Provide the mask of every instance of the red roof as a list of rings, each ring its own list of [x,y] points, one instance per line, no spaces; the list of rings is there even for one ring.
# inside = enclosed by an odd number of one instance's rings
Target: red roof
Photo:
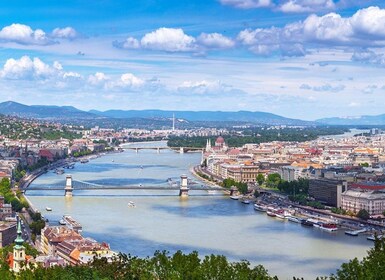
[[[352,189],[353,188],[357,188],[369,190],[381,190],[385,189],[385,183],[377,183],[369,182],[367,183],[355,183],[351,184]]]
[[[221,144],[225,143],[225,141],[223,137],[221,136],[220,136],[216,139],[215,143]]]

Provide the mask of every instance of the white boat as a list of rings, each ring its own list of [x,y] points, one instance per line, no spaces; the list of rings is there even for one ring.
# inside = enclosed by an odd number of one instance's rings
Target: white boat
[[[374,241],[375,241],[376,237],[373,233],[372,235],[368,236],[367,239],[367,240]],[[377,235],[377,239],[383,239],[384,237],[384,236],[380,234],[381,235]]]
[[[254,209],[258,211],[265,212],[267,211],[267,206],[260,204],[255,203],[254,205]]]
[[[289,221],[297,223],[302,223],[300,222],[302,221],[297,218],[293,216],[289,216],[288,219]]]
[[[46,211],[52,211],[52,208],[48,207],[46,207]]]
[[[67,224],[65,220],[64,219],[60,219],[59,222],[60,225],[66,225]]]
[[[239,200],[240,196],[234,195],[229,197],[234,200]]]
[[[320,229],[326,231],[330,232],[337,231],[338,229],[337,225],[333,223],[322,223],[320,227]]]
[[[55,173],[59,175],[66,173],[65,172],[63,168],[59,168],[55,170]]]
[[[129,201],[127,206],[130,208],[135,208],[136,206],[134,202],[133,201]]]
[[[250,204],[251,202],[252,201],[245,199],[247,200],[242,200],[241,202],[245,204]]]

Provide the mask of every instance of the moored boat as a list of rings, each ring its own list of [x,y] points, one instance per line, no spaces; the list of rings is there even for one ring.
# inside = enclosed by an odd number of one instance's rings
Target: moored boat
[[[313,225],[314,223],[306,219],[303,219],[300,221],[302,225],[306,226],[313,227]]]
[[[59,222],[60,225],[66,225],[67,224],[65,220],[64,219],[60,219]]]
[[[239,200],[240,196],[236,195],[230,196],[230,198],[234,200]]]
[[[333,231],[337,231],[338,229],[337,225],[333,223],[322,223],[320,227],[320,229],[331,232]]]
[[[376,237],[378,238],[376,239],[383,239],[384,237],[384,236],[380,234],[381,235],[377,235],[373,234],[369,236],[368,235],[367,240],[374,241],[375,241]]]
[[[46,211],[52,211],[52,208],[50,207],[46,207]]]
[[[251,202],[252,201],[245,199],[247,200],[244,200],[240,201],[244,204],[250,204]]]
[[[288,220],[292,222],[299,223],[301,223],[300,219],[294,216],[291,215],[287,217]]]
[[[258,211],[265,212],[267,211],[267,206],[262,204],[259,204],[255,203],[254,205],[254,209]]]

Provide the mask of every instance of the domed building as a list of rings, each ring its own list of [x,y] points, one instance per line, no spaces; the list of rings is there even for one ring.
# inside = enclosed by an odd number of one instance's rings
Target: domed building
[[[223,137],[221,136],[219,136],[216,140],[213,149],[217,151],[226,151],[228,148]]]

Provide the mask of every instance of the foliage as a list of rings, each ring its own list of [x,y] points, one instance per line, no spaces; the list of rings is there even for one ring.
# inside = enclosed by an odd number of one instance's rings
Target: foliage
[[[202,279],[222,279],[245,280],[253,279],[258,280],[270,280],[279,278],[269,276],[267,270],[261,265],[250,267],[250,263],[246,261],[236,262],[235,263],[229,262],[225,256],[217,255],[210,255],[200,259],[197,252],[193,252],[189,254],[185,254],[178,250],[173,256],[164,251],[162,252],[156,251],[153,257],[143,259],[124,254],[120,254],[110,262],[106,258],[94,259],[89,266],[70,266],[62,267],[58,266],[47,268],[38,267],[33,270],[28,269],[21,271],[17,278],[22,279],[37,279],[41,280],[56,279],[70,280],[113,279],[163,279],[180,280],[185,279],[189,280]],[[5,271],[6,278],[1,279],[16,279],[15,275]]]
[[[290,195],[303,194],[307,196],[308,195],[309,185],[309,179],[299,178],[298,180],[290,181],[291,182],[281,180],[278,184],[277,188],[282,192],[283,192]]]
[[[331,212],[337,214],[346,215],[347,213],[347,211],[343,209],[334,207],[332,209],[331,207]]]
[[[75,157],[79,157],[92,154],[92,151],[87,149],[88,150],[76,152],[73,153],[74,158]]]
[[[324,126],[320,127],[292,128],[269,129],[268,127],[255,127],[240,131],[234,131],[224,139],[229,147],[240,147],[245,144],[252,143],[258,144],[260,143],[276,141],[296,141],[301,142],[313,140],[320,136],[327,135],[341,134],[347,131],[347,128],[337,127],[327,127]],[[208,137],[200,136],[189,137],[183,136],[180,137],[176,136],[172,136],[168,141],[168,147],[193,147],[202,148],[206,147]],[[210,137],[211,143],[215,143],[216,137]]]
[[[25,251],[26,255],[29,255],[34,257],[35,258],[39,253],[35,248],[28,243],[26,242],[24,242],[23,245],[25,247]],[[9,253],[13,251],[13,248],[15,244],[11,244],[2,248],[0,248],[1,255],[3,259],[6,259]]]
[[[223,180],[222,185],[224,188],[228,188],[229,189],[233,186],[237,187],[238,191],[243,194],[246,194],[248,191],[248,187],[246,183],[238,182],[233,179],[229,178]]]
[[[307,207],[308,206],[318,209],[325,209],[325,206],[321,203],[318,201],[310,201],[307,203]]]
[[[256,180],[258,184],[259,185],[261,186],[265,181],[265,176],[261,173],[259,173],[256,178]]]
[[[273,174],[269,174],[266,181],[266,186],[270,188],[277,188],[278,186],[281,181],[281,176],[277,173],[271,173]]]
[[[371,217],[370,216],[369,212],[365,209],[361,209],[357,214],[356,216],[361,219],[366,220],[367,220]]]
[[[8,178],[3,178],[0,182],[0,195],[4,196],[5,203],[9,203],[12,205],[12,209],[17,212],[21,211],[23,207],[28,207],[28,203],[19,200],[17,196],[12,192],[10,182]]]
[[[348,280],[352,279],[359,280],[368,280],[385,279],[385,239],[376,239],[374,243],[374,247],[368,251],[368,256],[361,261],[356,258],[347,263],[342,264],[340,269],[338,269],[336,275],[331,275],[329,280]]]

